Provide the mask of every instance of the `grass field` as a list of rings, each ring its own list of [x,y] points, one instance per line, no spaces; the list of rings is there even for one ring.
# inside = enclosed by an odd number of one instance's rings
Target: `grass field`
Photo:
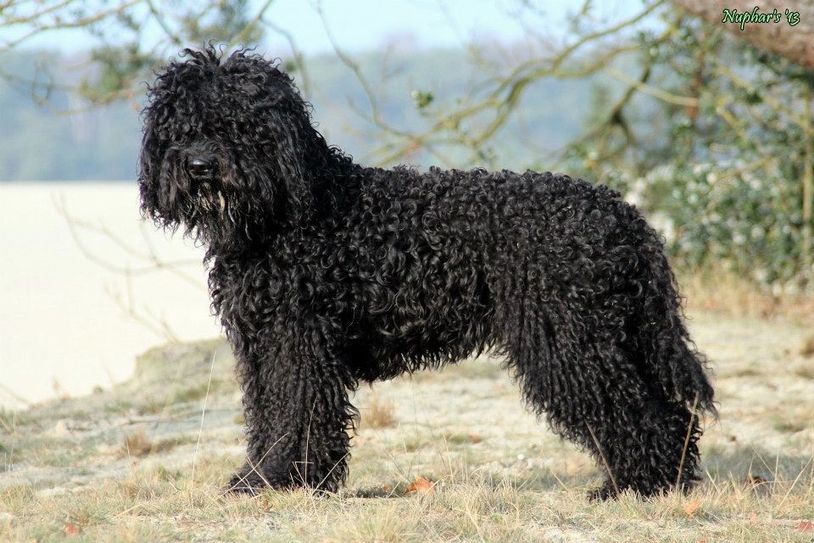
[[[267,492],[254,499],[220,496],[220,489],[242,458],[240,396],[232,375],[232,357],[222,341],[164,346],[142,355],[132,380],[85,397],[55,401],[21,412],[0,411],[0,541],[375,541],[700,541],[811,542],[814,535],[814,360],[805,346],[813,331],[786,322],[727,317],[697,311],[689,323],[698,344],[711,358],[720,406],[720,421],[709,421],[702,444],[704,483],[689,496],[671,495],[643,503],[628,495],[609,503],[587,503],[584,495],[601,480],[601,474],[588,457],[554,435],[523,408],[516,385],[496,360],[481,358],[435,373],[423,373],[360,389],[355,398],[362,413],[346,487],[338,495],[316,496],[308,492]]]

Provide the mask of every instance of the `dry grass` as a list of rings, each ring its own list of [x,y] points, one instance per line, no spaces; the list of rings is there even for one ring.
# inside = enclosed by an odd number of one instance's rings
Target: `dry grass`
[[[146,432],[142,429],[124,435],[122,447],[120,454],[123,456],[145,456],[153,450],[154,443],[147,437]]]
[[[745,317],[767,319],[783,319],[801,323],[810,323],[814,310],[814,296],[774,291],[767,287],[762,287],[732,272],[720,269],[707,269],[699,271],[681,273],[678,280],[689,311],[712,312],[735,317]]]
[[[801,364],[794,368],[794,374],[802,378],[810,380],[814,380],[814,366],[810,362],[805,364]]]
[[[395,425],[396,421],[395,414],[395,407],[393,401],[382,399],[380,395],[373,393],[366,407],[363,407],[360,411],[359,429],[366,428],[374,429],[391,427]]]
[[[0,408],[0,433],[13,433],[16,429],[18,423],[24,422],[25,414],[19,411]]]
[[[131,432],[125,433],[123,437],[123,441],[119,453],[119,457],[144,457],[148,455],[167,451],[178,445],[183,443],[185,439],[175,438],[156,440],[151,439],[143,428],[139,428]]]
[[[154,409],[179,396],[169,383],[183,382],[190,390],[200,390],[219,345],[172,347],[141,359],[137,378],[113,391],[40,407],[0,428],[0,470],[0,541],[162,541],[167,540],[230,541],[501,541],[600,542],[682,541],[811,542],[814,518],[814,380],[798,375],[809,362],[787,345],[800,344],[809,329],[787,324],[695,314],[690,322],[696,340],[712,359],[721,413],[720,421],[706,421],[707,432],[702,442],[704,482],[688,496],[670,495],[643,502],[628,495],[609,503],[588,503],[584,496],[603,476],[588,457],[550,433],[523,409],[516,386],[494,360],[482,359],[443,372],[395,380],[359,392],[354,402],[362,407],[362,424],[357,434],[346,487],[338,495],[269,491],[254,499],[221,496],[222,485],[242,460],[241,430],[238,424],[239,392],[230,377],[231,359],[216,359],[213,374],[222,382],[206,401],[207,409],[201,425],[202,400],[195,393],[185,402]]]
[[[5,541],[59,540],[67,535],[89,541],[158,541],[162,540],[275,541],[589,541],[809,541],[811,536],[806,523],[812,517],[812,480],[810,466],[797,473],[779,473],[756,486],[741,478],[714,476],[698,491],[687,496],[671,495],[643,503],[628,495],[615,502],[594,504],[585,502],[583,488],[538,488],[531,482],[483,477],[470,465],[446,473],[441,460],[435,491],[385,497],[358,497],[352,492],[325,497],[303,491],[266,493],[254,499],[219,496],[222,474],[235,466],[234,459],[212,455],[199,465],[199,478],[194,485],[182,471],[140,467],[121,479],[108,479],[77,491],[42,495],[25,486],[8,487],[0,491],[0,504],[10,516],[0,517],[0,537]],[[384,479],[400,476],[383,472]]]

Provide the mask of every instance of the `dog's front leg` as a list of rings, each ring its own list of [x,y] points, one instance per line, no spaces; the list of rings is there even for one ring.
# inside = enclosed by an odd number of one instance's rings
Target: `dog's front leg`
[[[355,411],[349,401],[348,392],[357,385],[347,366],[335,350],[324,328],[316,324],[299,325],[289,322],[275,337],[265,336],[255,341],[239,341],[243,348],[237,350],[239,374],[242,382],[248,443],[246,464],[230,481],[228,490],[253,493],[262,487],[285,488],[305,486],[334,492],[346,477],[349,442],[348,432],[352,425]]]

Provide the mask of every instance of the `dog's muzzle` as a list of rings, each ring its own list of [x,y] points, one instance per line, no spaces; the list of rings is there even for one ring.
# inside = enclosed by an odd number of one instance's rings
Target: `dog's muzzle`
[[[211,181],[215,176],[218,168],[217,161],[214,157],[201,155],[193,155],[188,157],[185,164],[185,168],[190,178],[196,181]]]
[[[223,213],[226,208],[225,198],[216,179],[219,173],[218,161],[214,156],[201,154],[189,154],[184,163],[184,167],[191,182],[190,192],[197,197],[200,206],[205,210],[216,209]]]

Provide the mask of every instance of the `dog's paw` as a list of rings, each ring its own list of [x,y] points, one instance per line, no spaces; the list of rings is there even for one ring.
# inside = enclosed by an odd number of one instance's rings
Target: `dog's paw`
[[[590,491],[587,496],[588,501],[592,502],[599,501],[605,501],[610,499],[614,499],[618,497],[618,493],[611,483],[607,482],[600,487]]]
[[[260,494],[263,490],[269,487],[268,483],[262,476],[252,469],[245,467],[233,475],[223,490],[223,494],[231,494],[255,496]]]

